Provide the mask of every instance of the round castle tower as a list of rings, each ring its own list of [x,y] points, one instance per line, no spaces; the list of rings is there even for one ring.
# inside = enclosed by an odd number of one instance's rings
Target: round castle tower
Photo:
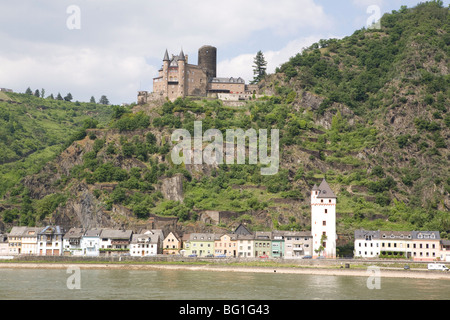
[[[212,46],[204,46],[199,49],[198,56],[198,66],[206,70],[207,76],[209,78],[215,78],[217,75],[217,48],[216,48]]]

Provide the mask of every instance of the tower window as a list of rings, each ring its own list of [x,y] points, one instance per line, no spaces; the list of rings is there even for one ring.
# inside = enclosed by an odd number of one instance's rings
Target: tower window
[[[328,212],[328,209],[325,209],[325,214],[329,213]]]

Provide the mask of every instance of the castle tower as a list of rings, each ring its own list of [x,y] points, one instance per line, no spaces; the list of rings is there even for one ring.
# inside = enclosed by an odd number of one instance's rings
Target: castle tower
[[[164,93],[167,97],[167,95],[169,91],[168,83],[169,81],[169,70],[170,60],[169,55],[167,49],[166,49],[163,61],[163,73],[164,89]]]
[[[182,49],[178,58],[178,97],[180,97],[184,98],[186,95],[186,58]]]
[[[313,238],[313,257],[316,258],[320,255],[328,259],[336,259],[336,241],[337,237],[336,232],[336,206],[337,198],[326,181],[325,178],[320,185],[321,186],[314,185],[311,194],[311,223],[312,225],[311,230]],[[315,250],[324,249],[319,252]]]
[[[199,49],[198,56],[198,66],[206,71],[208,79],[209,78],[215,78],[217,75],[217,50],[215,47],[211,46],[204,46]]]

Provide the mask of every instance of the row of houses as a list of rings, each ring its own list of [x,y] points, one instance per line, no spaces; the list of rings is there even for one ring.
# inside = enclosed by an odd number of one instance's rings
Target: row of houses
[[[41,256],[85,256],[89,257],[129,255],[138,257],[155,256],[161,254],[206,257],[285,258],[300,258],[313,255],[312,250],[313,239],[310,232],[289,232],[279,231],[251,233],[245,226],[241,225],[232,233],[227,234],[198,233],[186,234],[182,237],[173,232],[166,235],[162,230],[142,230],[138,233],[128,230],[98,229],[84,230],[80,228],[72,228],[66,233],[58,226],[48,226],[44,228],[22,227],[13,227],[9,234],[0,236],[0,256],[36,255]]]
[[[92,257],[105,256],[113,256],[126,254],[136,256],[152,256],[163,253],[164,241],[169,241],[171,235],[165,238],[162,230],[143,230],[139,233],[135,233],[130,230],[96,229],[85,230],[80,228],[73,228],[66,232],[58,226],[47,226],[43,228],[27,227],[13,227],[10,233],[0,236],[0,256],[34,255],[41,256],[59,256],[63,255],[72,256],[88,256]]]
[[[313,238],[311,232],[301,232],[281,231],[261,232],[251,233],[242,225],[237,228],[235,232],[230,234],[193,233],[183,236],[183,255],[199,257],[217,257],[230,258],[234,257],[245,258],[271,258],[300,259],[313,256]]]
[[[361,258],[372,258],[393,257],[409,259],[416,261],[443,261],[450,262],[450,240],[441,240],[439,231],[377,231],[355,230],[354,257]]]

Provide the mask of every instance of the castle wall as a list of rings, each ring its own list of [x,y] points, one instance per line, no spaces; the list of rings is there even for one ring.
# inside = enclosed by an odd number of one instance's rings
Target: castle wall
[[[206,73],[203,69],[198,66],[192,65],[188,65],[186,74],[187,84],[187,96],[207,96],[207,86],[208,78]]]
[[[223,92],[236,93],[242,94],[246,92],[246,87],[245,83],[209,83],[208,89],[211,91]]]

